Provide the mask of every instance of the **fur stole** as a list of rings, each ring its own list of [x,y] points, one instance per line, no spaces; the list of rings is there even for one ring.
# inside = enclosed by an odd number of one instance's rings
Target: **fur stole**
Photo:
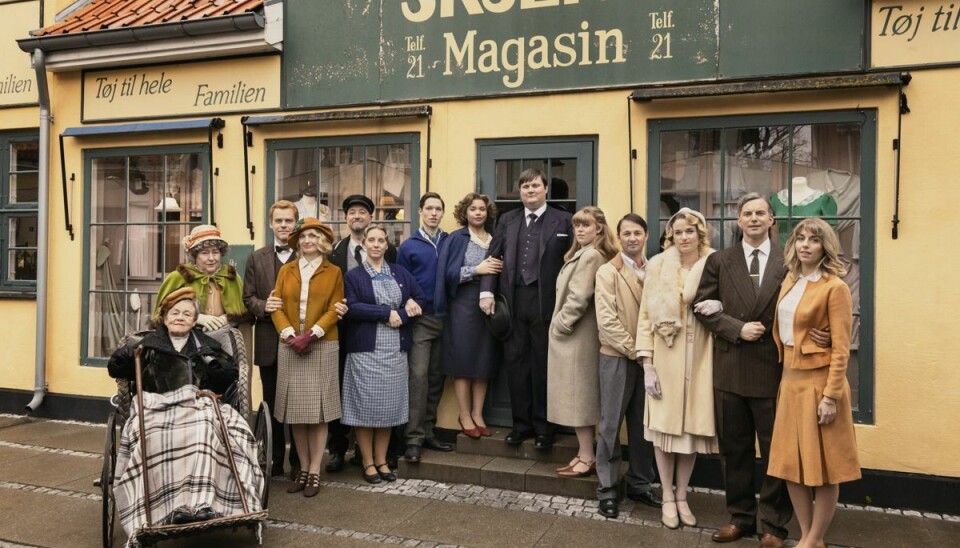
[[[675,338],[682,328],[681,305],[687,307],[692,306],[707,258],[715,250],[708,248],[703,250],[698,261],[691,268],[681,292],[679,286],[681,264],[679,251],[673,246],[658,255],[650,259],[647,266],[644,287],[644,297],[647,301],[647,312],[653,332],[662,338],[668,347],[672,347]]]

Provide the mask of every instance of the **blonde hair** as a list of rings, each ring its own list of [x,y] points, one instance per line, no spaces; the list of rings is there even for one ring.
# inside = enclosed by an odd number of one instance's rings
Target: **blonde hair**
[[[311,231],[319,235],[317,247],[321,255],[328,256],[332,253],[333,249],[332,242],[329,240],[328,235],[318,228],[309,227],[303,230],[301,234]],[[299,249],[297,252],[299,257]]]
[[[678,212],[668,222],[666,229],[663,246],[664,251],[668,249],[674,245],[673,239],[674,235],[673,227],[676,221],[680,219],[686,220],[688,224],[695,227],[698,235],[698,254],[702,256],[705,250],[709,248],[710,244],[709,229],[698,215],[692,213]]]
[[[367,240],[368,234],[374,230],[380,230],[384,235],[385,239],[389,240],[389,235],[385,227],[381,225],[377,224],[370,224],[364,231],[364,240]]]
[[[802,231],[806,231],[812,236],[820,240],[823,252],[818,268],[827,275],[842,277],[846,275],[847,271],[840,259],[841,249],[838,236],[833,228],[825,221],[817,216],[800,221],[791,232],[784,249],[785,265],[791,275],[795,277],[799,275],[801,264],[795,246],[798,234]]]
[[[272,205],[269,210],[268,215],[268,219],[273,220],[273,215],[276,210],[281,209],[289,209],[293,211],[294,217],[294,221],[299,220],[299,211],[297,207],[293,202],[286,200],[279,200]]]
[[[604,212],[596,206],[586,206],[577,212],[572,218],[572,225],[575,226],[595,224],[601,228],[601,229],[593,245],[596,250],[599,251],[604,258],[609,261],[619,252],[614,234],[606,220]],[[574,238],[573,244],[564,257],[565,261],[570,260],[582,247],[578,241]]]

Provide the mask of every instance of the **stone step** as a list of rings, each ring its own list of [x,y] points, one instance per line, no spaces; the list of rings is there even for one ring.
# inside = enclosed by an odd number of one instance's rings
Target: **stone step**
[[[443,483],[465,483],[494,488],[587,499],[595,499],[598,480],[595,474],[584,478],[564,478],[556,475],[557,463],[539,462],[527,459],[458,453],[445,453],[427,450],[423,452],[420,463],[413,464],[401,459],[399,463],[399,477],[413,479],[426,479]],[[626,463],[621,464],[621,475],[626,469]]]
[[[542,451],[534,449],[534,439],[528,439],[518,446],[513,446],[506,444],[505,439],[510,430],[502,428],[492,428],[493,435],[477,439],[473,439],[461,433],[457,436],[456,445],[456,451],[461,454],[467,454],[497,457],[516,458],[540,462],[567,464],[578,454],[578,443],[575,436],[563,434],[556,435],[554,444],[551,449]]]

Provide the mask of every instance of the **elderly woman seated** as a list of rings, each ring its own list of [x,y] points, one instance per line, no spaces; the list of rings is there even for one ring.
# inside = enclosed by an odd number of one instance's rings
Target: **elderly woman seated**
[[[256,441],[243,417],[229,406],[220,402],[218,395],[230,392],[238,377],[237,365],[215,340],[194,329],[199,313],[199,305],[193,288],[185,287],[170,293],[162,300],[159,311],[162,325],[142,338],[118,349],[109,359],[108,370],[111,377],[135,380],[135,349],[142,347],[141,361],[146,455],[141,452],[139,410],[134,399],[130,417],[124,426],[117,458],[114,488],[120,519],[128,536],[148,524],[145,500],[149,500],[150,525],[188,523],[261,510],[260,494],[264,480],[256,458]],[[148,472],[149,499],[145,498],[143,474],[145,458],[149,461]],[[239,483],[232,473],[229,462],[231,453],[235,462]]]

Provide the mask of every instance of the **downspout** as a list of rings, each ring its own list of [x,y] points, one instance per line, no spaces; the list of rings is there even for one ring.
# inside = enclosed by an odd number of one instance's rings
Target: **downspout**
[[[36,49],[33,54],[33,61],[38,85],[39,117],[38,198],[38,240],[39,247],[37,269],[36,307],[37,311],[35,346],[35,385],[33,398],[26,406],[26,412],[33,413],[42,403],[47,389],[45,373],[46,353],[47,299],[48,257],[49,248],[48,239],[49,203],[48,197],[49,173],[49,138],[52,120],[44,54],[42,50]]]

